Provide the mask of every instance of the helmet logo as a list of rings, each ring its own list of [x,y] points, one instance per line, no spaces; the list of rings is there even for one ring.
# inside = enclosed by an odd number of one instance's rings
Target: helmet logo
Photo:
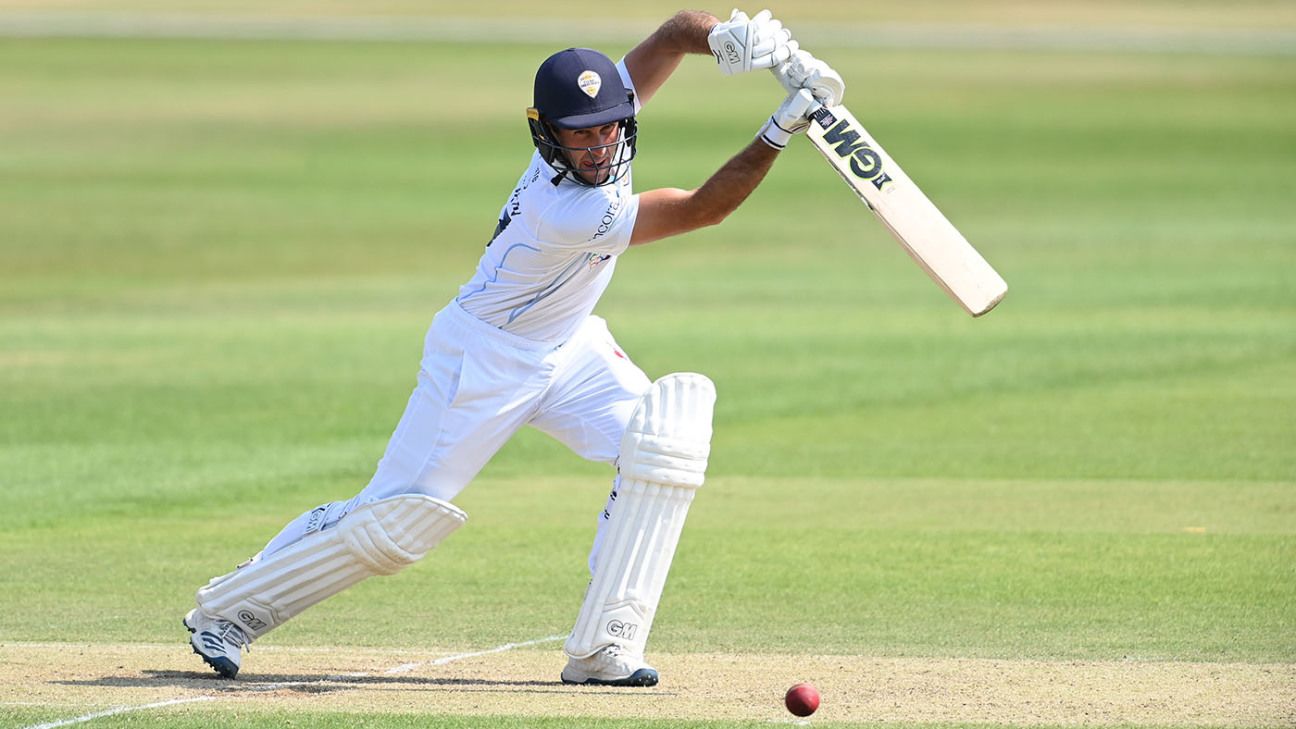
[[[578,85],[581,90],[592,99],[597,97],[602,83],[601,78],[598,73],[591,70],[585,70],[579,76],[577,80]]]

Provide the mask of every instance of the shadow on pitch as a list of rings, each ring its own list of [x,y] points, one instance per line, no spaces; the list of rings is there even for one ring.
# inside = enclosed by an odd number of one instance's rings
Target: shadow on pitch
[[[224,679],[209,672],[162,670],[143,670],[142,675],[124,676],[105,676],[93,679],[55,681],[51,683],[71,686],[104,687],[156,688],[168,686],[234,693],[293,692],[300,693],[323,693],[359,689],[381,689],[385,687],[441,689],[516,692],[520,690],[537,691],[571,689],[557,681],[527,681],[383,675],[268,674],[259,673],[243,676],[235,680]]]

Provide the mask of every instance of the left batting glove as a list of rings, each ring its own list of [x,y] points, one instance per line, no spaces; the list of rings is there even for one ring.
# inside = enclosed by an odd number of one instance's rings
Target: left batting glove
[[[808,89],[797,89],[789,95],[762,128],[759,135],[761,140],[771,147],[780,150],[784,149],[795,134],[803,132],[809,127],[809,116],[823,106]]]
[[[708,43],[723,73],[727,76],[756,69],[773,68],[787,61],[799,46],[779,20],[773,18],[770,10],[763,10],[751,19],[742,11],[734,9],[729,19],[714,26],[708,36]]]

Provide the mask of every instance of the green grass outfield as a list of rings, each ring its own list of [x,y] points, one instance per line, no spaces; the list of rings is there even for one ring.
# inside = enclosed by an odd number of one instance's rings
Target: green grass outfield
[[[852,49],[823,51],[849,81],[847,104],[1011,283],[1005,303],[981,320],[968,319],[912,263],[804,142],[789,151],[746,205],[720,227],[627,253],[600,308],[628,353],[653,377],[681,369],[707,372],[720,390],[710,480],[695,502],[650,645],[658,652],[1296,664],[1296,150],[1296,58]],[[195,587],[255,552],[289,517],[363,487],[409,395],[427,322],[469,274],[530,149],[523,118],[534,65],[554,48],[536,45],[0,39],[0,504],[0,675],[7,642],[176,643]],[[415,570],[361,585],[268,636],[263,644],[467,651],[566,632],[584,589],[584,554],[611,475],[535,432],[522,432],[459,499],[471,523]],[[722,78],[703,58],[691,59],[643,114],[636,187],[694,186],[745,143],[780,99],[768,77]],[[219,702],[98,719],[88,725],[223,726],[238,719]],[[368,726],[500,726],[501,717],[371,716]],[[90,710],[0,704],[0,727],[80,716]],[[308,723],[343,727],[350,719],[322,713]]]

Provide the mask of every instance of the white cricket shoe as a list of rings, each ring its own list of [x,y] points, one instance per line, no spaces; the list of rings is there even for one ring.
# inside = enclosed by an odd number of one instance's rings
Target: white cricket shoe
[[[657,671],[646,663],[642,656],[628,653],[619,645],[610,644],[588,658],[570,658],[561,675],[562,683],[570,684],[649,687],[655,686],[659,679]]]
[[[231,679],[235,678],[240,668],[241,660],[241,650],[251,642],[241,628],[226,620],[211,617],[195,608],[184,617],[183,624],[191,632],[190,642],[194,653],[198,655],[222,677]]]

